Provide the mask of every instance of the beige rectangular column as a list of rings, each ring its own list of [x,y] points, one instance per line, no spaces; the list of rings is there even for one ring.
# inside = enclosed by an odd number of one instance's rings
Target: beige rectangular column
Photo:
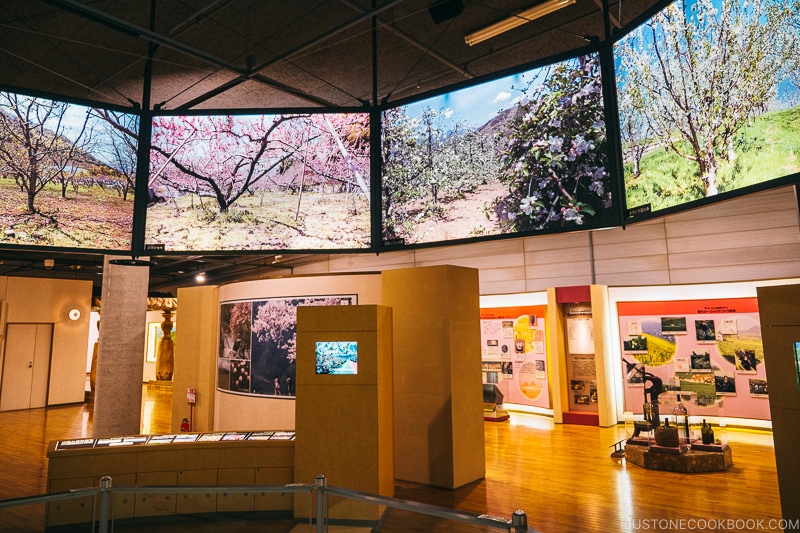
[[[448,488],[455,488],[485,477],[485,465],[478,273],[476,269],[445,265],[440,266],[384,271],[382,275],[382,304],[393,308],[394,321],[395,447],[395,472],[398,479]]]
[[[294,480],[299,483],[313,483],[317,474],[326,476],[326,484],[386,496],[394,496],[392,341],[392,310],[382,306],[368,305],[364,306],[301,306],[297,308],[297,335],[296,428]],[[317,373],[316,355],[317,344],[333,342],[355,343],[357,361],[340,366],[356,373],[323,373]],[[366,521],[376,524],[384,509],[380,506],[332,497],[328,504],[329,518],[350,521]],[[294,503],[295,517],[307,517],[309,510],[308,497],[296,493]]]
[[[757,287],[758,302],[764,352],[764,362],[769,390],[769,400],[779,489],[783,519],[797,521],[800,517],[800,492],[797,487],[797,481],[800,477],[800,461],[797,449],[800,424],[800,380],[795,343],[800,342],[800,285]]]
[[[217,338],[219,331],[218,319],[219,315],[218,286],[209,285],[177,289],[177,296],[180,319],[179,326],[176,330],[173,383],[172,418],[171,427],[172,432],[179,432],[182,419],[187,418],[193,413],[192,432],[214,431],[214,417],[217,371]],[[189,388],[194,389],[196,402],[192,410],[187,401],[187,392]]]

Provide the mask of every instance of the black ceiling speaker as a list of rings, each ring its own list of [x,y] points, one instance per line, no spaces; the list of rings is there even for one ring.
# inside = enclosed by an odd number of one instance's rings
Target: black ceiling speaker
[[[439,0],[429,6],[428,10],[433,21],[436,24],[452,19],[459,15],[463,10],[463,4],[461,0]]]

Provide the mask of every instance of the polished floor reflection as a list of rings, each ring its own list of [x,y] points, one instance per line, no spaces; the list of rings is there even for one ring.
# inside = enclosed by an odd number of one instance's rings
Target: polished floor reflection
[[[728,520],[753,526],[748,531],[777,531],[776,522],[781,516],[771,433],[729,430],[727,435],[733,451],[734,466],[726,472],[702,474],[681,474],[648,470],[610,458],[611,444],[624,437],[625,427],[602,428],[554,424],[548,419],[531,415],[513,414],[509,422],[485,423],[486,459],[486,478],[455,490],[439,489],[398,480],[395,497],[478,513],[486,513],[509,517],[517,508],[527,512],[530,524],[544,533],[582,531],[602,532],[665,531],[701,531],[729,531]],[[79,405],[0,413],[0,500],[44,493],[47,463],[45,454],[49,441],[91,435],[92,404]],[[244,516],[219,519],[202,518],[160,526],[148,523],[147,532],[262,531],[289,531],[290,522],[256,523]],[[390,509],[378,531],[408,532],[485,530]],[[144,388],[142,433],[169,433],[172,400],[167,392],[149,392]],[[0,531],[43,531],[42,509],[0,510]],[[117,523],[116,532],[141,530],[142,524],[132,528]]]

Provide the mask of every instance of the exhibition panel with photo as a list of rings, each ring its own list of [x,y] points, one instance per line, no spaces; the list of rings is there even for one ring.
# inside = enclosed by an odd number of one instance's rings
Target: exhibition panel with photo
[[[85,251],[131,251],[132,241],[139,116],[134,112],[81,105],[53,99],[0,90],[0,228],[0,245],[73,249]]]
[[[590,53],[384,110],[382,117],[382,202],[381,211],[383,246],[388,247],[432,243],[501,235],[514,235],[601,227],[615,224],[611,180],[608,169],[605,116],[599,53]]]
[[[153,120],[145,240],[147,252],[333,250],[370,248],[370,126],[368,113],[317,113],[283,113],[279,114],[156,116]]]
[[[781,0],[676,0],[615,43],[613,47],[627,212],[627,216],[635,220],[680,209],[764,188],[769,181],[785,178],[781,183],[797,180],[800,164],[797,157],[800,123],[800,15],[795,4]]]
[[[675,391],[696,406],[696,413],[709,412],[708,416],[716,416],[718,408],[717,402],[721,399],[725,417],[760,420],[769,420],[770,416],[764,354],[757,298],[730,298],[732,299],[671,301],[665,302],[619,302],[618,306],[622,359],[637,367],[624,375],[624,398],[625,412],[642,413],[643,391],[642,370],[660,378],[666,391]]]

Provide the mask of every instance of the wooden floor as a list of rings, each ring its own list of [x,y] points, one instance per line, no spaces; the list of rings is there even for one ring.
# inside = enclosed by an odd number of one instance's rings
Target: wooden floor
[[[526,511],[530,525],[545,533],[589,531],[594,532],[671,531],[778,531],[777,526],[769,522],[781,517],[771,433],[727,430],[735,464],[726,473],[682,474],[647,470],[610,457],[609,446],[625,436],[624,426],[605,428],[553,424],[551,420],[531,415],[513,414],[509,422],[485,423],[486,459],[486,479],[455,490],[437,489],[398,480],[395,497],[469,511],[510,517],[517,508]],[[45,453],[50,440],[91,436],[92,404],[0,413],[0,500],[44,493],[47,467]],[[246,516],[218,519],[191,519],[186,524],[147,525],[147,532],[264,531],[286,532],[292,527],[289,520],[255,524]],[[414,533],[432,531],[487,531],[401,511],[389,510],[379,531]],[[143,433],[169,433],[171,402],[169,393],[145,393],[143,397]],[[0,531],[43,531],[42,508],[0,510]],[[143,527],[122,527],[117,523],[116,532],[137,531]],[[738,520],[745,528],[731,528],[729,520]]]

